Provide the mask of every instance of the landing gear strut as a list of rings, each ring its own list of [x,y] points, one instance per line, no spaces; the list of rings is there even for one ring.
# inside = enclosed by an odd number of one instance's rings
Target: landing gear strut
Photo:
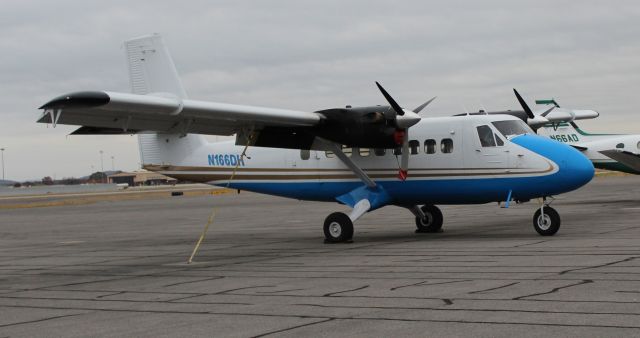
[[[364,184],[364,185],[336,198],[339,202],[353,207],[349,215],[339,212],[331,213],[325,220],[323,228],[325,239],[325,243],[332,243],[347,242],[351,241],[354,232],[353,223],[367,212],[377,207],[377,204],[372,205],[372,201],[383,206],[389,199],[384,189],[380,187],[359,167],[347,156],[337,144],[320,139],[320,142],[326,142],[326,144],[336,155]]]
[[[421,214],[416,210],[412,210],[416,216],[415,220],[416,226],[416,233],[431,233],[440,232],[443,224],[443,215],[439,208],[433,205],[425,205],[420,208]]]
[[[545,236],[551,236],[557,233],[560,227],[561,221],[559,214],[556,210],[549,206],[544,202],[540,209],[536,211],[533,217],[533,224],[534,228],[540,235]]]

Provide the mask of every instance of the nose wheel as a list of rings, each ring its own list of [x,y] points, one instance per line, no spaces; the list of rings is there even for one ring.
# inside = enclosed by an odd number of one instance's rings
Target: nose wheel
[[[334,243],[347,242],[351,240],[354,232],[353,223],[349,217],[345,214],[341,212],[334,212],[328,216],[325,220],[323,228],[325,237],[325,243]]]
[[[544,206],[535,212],[533,219],[533,225],[535,229],[540,235],[545,236],[551,236],[557,233],[560,227],[561,221],[558,212],[554,209],[548,206]]]

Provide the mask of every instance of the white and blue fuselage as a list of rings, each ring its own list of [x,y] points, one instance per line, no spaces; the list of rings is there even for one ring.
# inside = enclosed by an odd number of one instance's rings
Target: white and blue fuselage
[[[477,115],[434,118],[425,118],[411,129],[410,140],[409,177],[403,181],[397,177],[400,156],[390,149],[384,150],[342,148],[357,166],[387,192],[389,199],[386,204],[406,205],[423,204],[473,204],[511,200],[521,201],[558,194],[574,190],[589,182],[594,174],[594,167],[587,158],[570,146],[536,135],[520,119],[502,115]],[[297,150],[249,147],[244,158],[240,156],[244,148],[230,141],[210,144],[190,150],[188,155],[169,162],[181,164],[150,165],[146,168],[172,177],[255,192],[305,200],[332,201],[362,186],[363,182],[332,152],[317,150]],[[235,170],[234,178],[229,181]]]

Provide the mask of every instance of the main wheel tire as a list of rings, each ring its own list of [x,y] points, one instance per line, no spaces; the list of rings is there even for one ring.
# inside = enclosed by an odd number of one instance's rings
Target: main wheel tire
[[[535,229],[540,235],[545,236],[551,236],[557,233],[560,227],[561,221],[560,217],[557,211],[550,207],[544,207],[544,216],[543,216],[540,208],[535,213],[533,219],[533,225]]]
[[[336,243],[345,242],[351,240],[353,236],[354,231],[353,224],[351,220],[346,214],[340,212],[336,212],[329,215],[325,220],[323,228],[325,237],[325,241],[328,243]]]
[[[416,217],[415,221],[417,229],[416,232],[423,233],[431,233],[438,232],[441,230],[443,223],[443,215],[439,208],[433,205],[425,205],[421,207],[421,209],[425,216],[424,218]]]

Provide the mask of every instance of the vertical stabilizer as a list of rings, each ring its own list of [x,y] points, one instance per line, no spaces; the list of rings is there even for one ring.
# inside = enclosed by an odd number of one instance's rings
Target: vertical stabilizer
[[[183,99],[187,97],[186,93],[183,87],[172,59],[164,42],[160,35],[154,34],[133,39],[126,41],[124,45],[126,52],[132,93],[141,95],[153,93],[169,93]]]
[[[125,41],[124,46],[128,66],[131,89],[132,93],[143,95],[149,94],[154,95],[172,95],[184,100],[187,96],[170,55],[161,36],[157,34],[153,34]],[[194,151],[199,146],[205,143],[204,138],[200,135],[189,135],[182,137],[177,134],[142,133],[138,135],[141,161],[142,164],[176,164],[183,158]]]

